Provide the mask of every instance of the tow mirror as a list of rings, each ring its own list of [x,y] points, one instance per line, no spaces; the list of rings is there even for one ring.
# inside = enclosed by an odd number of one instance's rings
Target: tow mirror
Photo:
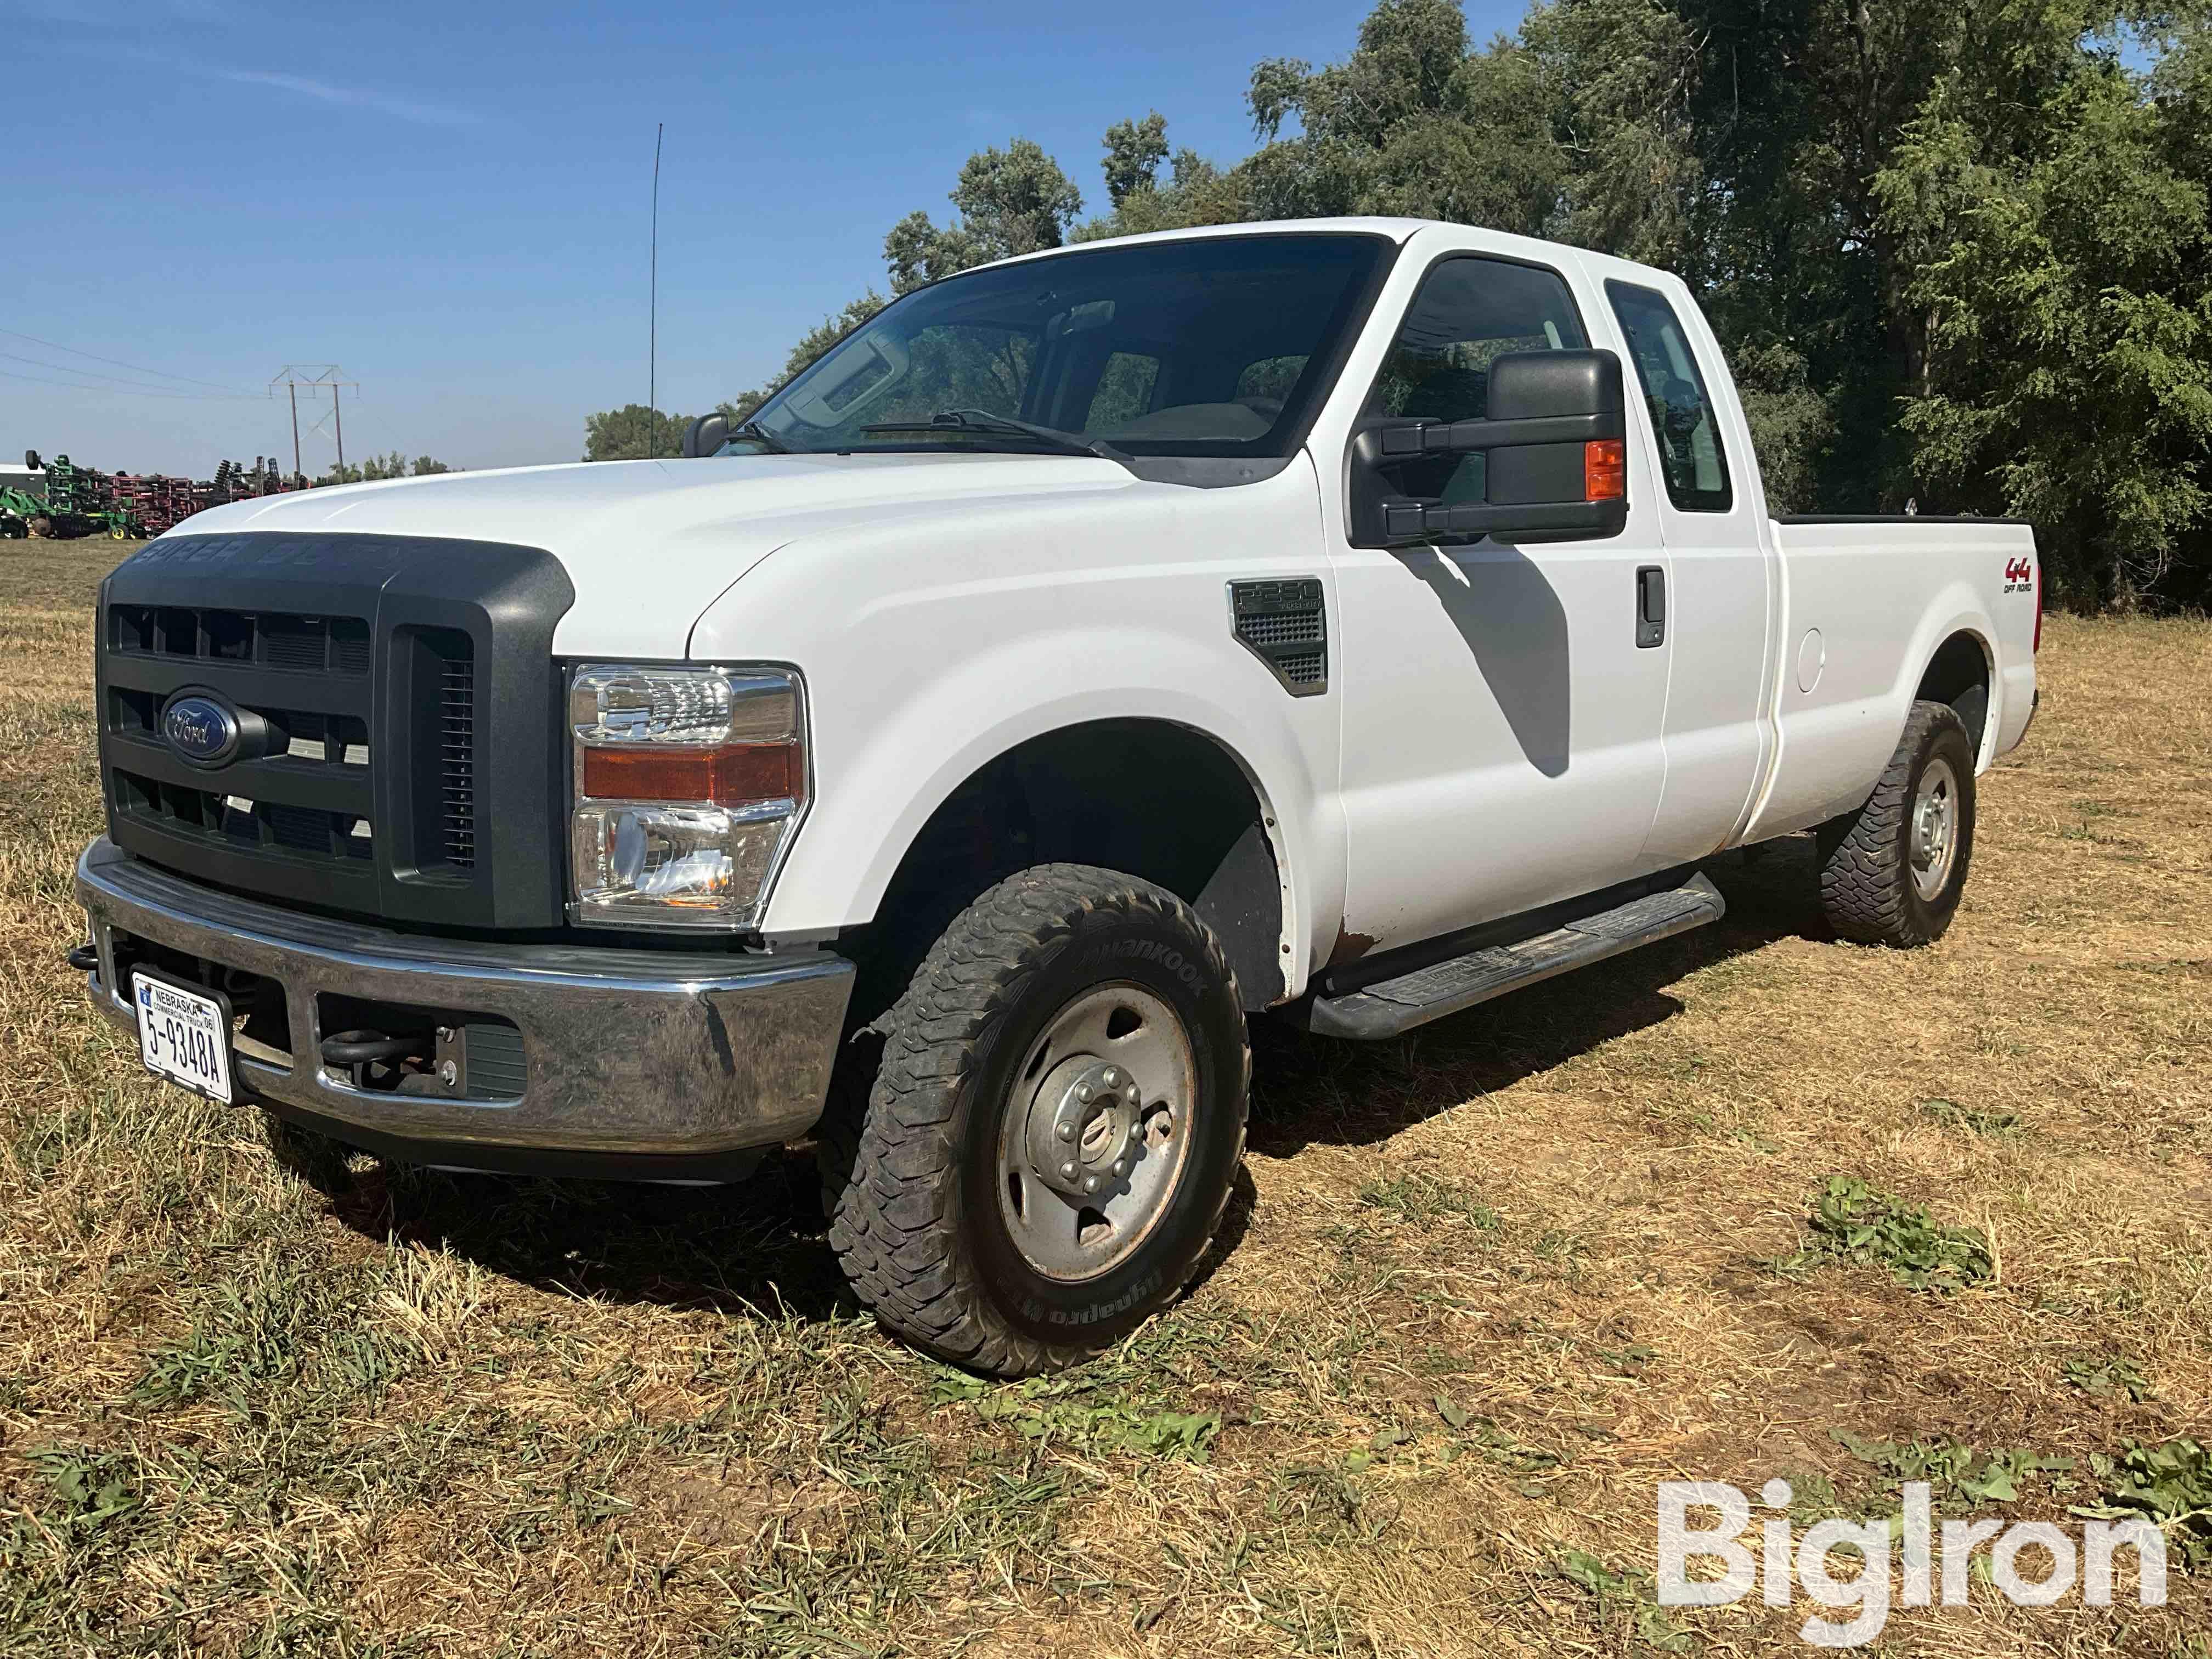
[[[681,441],[680,451],[683,457],[694,458],[716,454],[727,441],[729,424],[727,417],[719,413],[712,413],[694,419],[688,426]]]
[[[1370,418],[1356,434],[1352,448],[1352,521],[1356,545],[1375,547],[1504,534],[1551,539],[1612,536],[1626,527],[1625,384],[1620,358],[1609,349],[1512,352],[1492,360],[1488,373],[1486,418],[1443,422],[1414,416]],[[1467,499],[1457,486],[1467,468],[1437,465],[1440,459],[1480,453],[1480,499]],[[1461,499],[1418,493],[1429,486],[1446,486]]]

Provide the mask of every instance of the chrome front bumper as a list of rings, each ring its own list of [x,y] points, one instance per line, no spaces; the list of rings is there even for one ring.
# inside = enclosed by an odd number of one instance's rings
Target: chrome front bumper
[[[446,939],[292,911],[186,882],[100,839],[78,860],[75,891],[88,913],[98,966],[86,977],[95,1004],[121,1028],[137,1030],[128,986],[117,986],[118,943],[127,962],[136,939],[280,984],[291,1035],[289,1054],[254,1043],[235,1053],[235,1074],[252,1094],[344,1139],[441,1164],[682,1176],[690,1165],[804,1136],[821,1111],[855,970],[850,962],[823,951],[744,956]],[[478,1100],[360,1089],[320,1060],[325,1032],[318,999],[327,996],[460,1012],[510,1021],[521,1035],[527,1077],[518,1099]]]

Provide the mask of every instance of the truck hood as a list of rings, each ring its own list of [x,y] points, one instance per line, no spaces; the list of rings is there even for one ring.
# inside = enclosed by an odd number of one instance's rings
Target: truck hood
[[[464,473],[316,489],[232,504],[193,515],[176,534],[268,531],[416,535],[540,547],[561,561],[577,594],[553,641],[562,653],[683,657],[693,623],[720,593],[764,556],[798,536],[887,518],[960,497],[988,497],[1000,504],[1026,497],[1151,489],[1114,463],[1083,457],[996,453],[766,456],[570,465]]]

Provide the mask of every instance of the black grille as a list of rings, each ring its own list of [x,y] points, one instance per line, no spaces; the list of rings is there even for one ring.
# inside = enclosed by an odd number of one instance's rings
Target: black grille
[[[540,930],[563,921],[561,842],[567,790],[552,633],[574,595],[556,560],[538,550],[459,539],[362,533],[245,532],[165,537],[118,566],[103,584],[97,669],[101,758],[111,836],[121,848],[190,878],[282,902],[409,925]],[[207,699],[238,719],[239,743],[212,765],[170,744],[163,715],[185,695]]]
[[[374,855],[374,837],[368,817],[357,814],[253,799],[214,789],[159,779],[118,769],[113,773],[117,811],[179,838],[239,853],[275,850],[336,862],[366,860]]]
[[[527,1085],[527,1065],[520,1031],[507,1022],[472,1021],[464,1025],[466,1063],[466,1097],[479,1099],[516,1099],[524,1096]]]
[[[1254,646],[1272,646],[1316,641],[1322,638],[1322,624],[1318,609],[1312,611],[1239,617],[1238,636]]]
[[[1262,660],[1293,696],[1314,695],[1327,690],[1328,672],[1325,605],[1322,585],[1316,578],[1230,583],[1232,621],[1237,639]]]
[[[366,677],[371,665],[368,623],[362,618],[207,608],[117,605],[110,607],[107,643],[112,652],[220,663],[254,664],[290,672]]]
[[[447,863],[459,868],[473,868],[476,853],[475,675],[472,647],[465,635],[459,635],[454,653],[444,657],[440,690],[441,823]]]
[[[242,707],[268,722],[275,733],[270,755],[313,764],[366,768],[369,761],[368,724],[363,718],[245,703]],[[160,692],[112,685],[108,693],[108,730],[150,742],[158,742],[160,714],[167,697]]]

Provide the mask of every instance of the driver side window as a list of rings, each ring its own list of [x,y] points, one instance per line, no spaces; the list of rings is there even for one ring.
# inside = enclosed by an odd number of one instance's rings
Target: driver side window
[[[1510,352],[1580,349],[1588,342],[1565,281],[1550,270],[1472,254],[1448,258],[1433,267],[1423,280],[1370,393],[1367,413],[1444,422],[1486,417],[1489,365],[1498,357]],[[1407,495],[1449,503],[1482,501],[1486,493],[1486,456],[1479,453],[1420,457],[1399,464],[1393,474]]]

